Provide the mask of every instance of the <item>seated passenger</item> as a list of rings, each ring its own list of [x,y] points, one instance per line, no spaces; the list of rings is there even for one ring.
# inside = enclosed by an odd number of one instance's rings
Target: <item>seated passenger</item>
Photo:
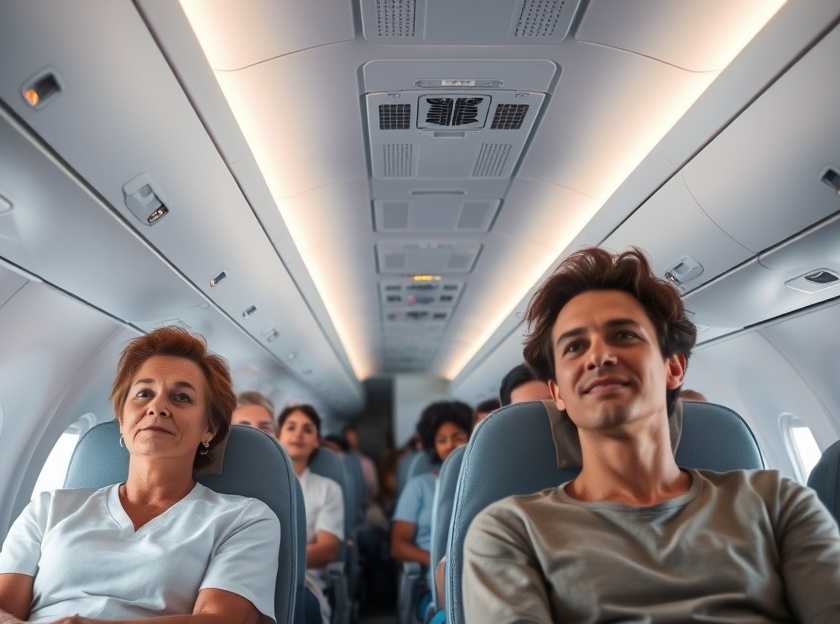
[[[551,395],[546,382],[540,380],[526,364],[518,364],[505,375],[500,384],[499,395],[501,406],[505,406],[516,403],[534,401],[551,400]]]
[[[493,398],[495,399],[489,399],[482,402],[477,405],[473,418],[473,425],[474,427],[493,412],[501,407],[500,400]]]
[[[255,391],[247,391],[240,393],[237,397],[237,406],[232,415],[232,424],[238,424],[255,427],[267,433],[273,437],[275,436],[274,415],[274,405],[269,399],[260,393]]]
[[[0,553],[0,622],[41,621],[103,622],[113,620],[179,622],[257,622],[260,617],[273,619],[280,532],[279,519],[261,500],[217,493],[194,481],[194,471],[212,462],[214,449],[226,438],[235,401],[229,371],[223,359],[207,352],[204,341],[177,327],[165,327],[132,340],[121,355],[111,397],[123,444],[130,455],[127,482],[93,490],[61,490],[41,493],[27,506],[10,529]]]
[[[404,562],[416,562],[428,568],[430,561],[432,508],[438,470],[432,472],[420,475],[409,480],[399,498],[393,518],[391,538],[391,556]],[[438,467],[454,449],[467,442],[471,431],[471,410],[462,403],[451,401],[442,401],[431,404],[424,409],[416,429],[424,449],[429,455]]]
[[[379,490],[378,477],[376,467],[372,459],[368,456],[361,452],[358,432],[354,424],[347,424],[343,430],[343,434],[349,445],[352,453],[359,457],[367,489],[368,501],[371,502],[378,497]]]
[[[587,249],[571,255],[535,294],[527,315],[531,331],[525,346],[525,360],[548,382],[555,403],[577,427],[582,455],[582,471],[573,481],[531,495],[510,497],[488,507],[473,520],[465,542],[463,579],[465,616],[468,622],[743,622],[840,622],[840,536],[835,522],[812,491],[772,471],[735,471],[724,473],[680,468],[673,457],[667,416],[674,407],[697,331],[686,315],[679,293],[666,281],[656,278],[640,250],[614,255],[599,249]]]
[[[287,452],[292,462],[303,492],[306,516],[306,538],[307,587],[318,600],[324,624],[329,624],[331,610],[325,595],[326,584],[321,570],[329,564],[339,560],[344,533],[344,501],[340,485],[331,479],[312,473],[308,467],[319,448],[321,421],[317,412],[310,404],[287,406],[278,417],[278,440]]]

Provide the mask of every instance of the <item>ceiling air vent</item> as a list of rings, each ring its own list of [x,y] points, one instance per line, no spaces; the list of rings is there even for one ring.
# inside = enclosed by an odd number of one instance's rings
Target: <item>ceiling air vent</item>
[[[486,121],[491,98],[486,95],[427,95],[420,98],[419,109],[418,128],[435,129],[446,128],[469,129],[478,129],[483,127]]]
[[[529,109],[529,105],[525,104],[499,104],[496,108],[491,127],[492,129],[503,130],[520,129],[524,121],[526,115]]]
[[[525,0],[520,11],[519,17],[514,29],[514,37],[527,38],[549,38],[553,36],[561,22],[560,18],[566,3],[565,0]]]
[[[505,173],[512,146],[510,144],[490,143],[484,143],[481,148],[477,157],[472,174],[473,177],[505,177]]]
[[[379,107],[379,126],[380,130],[405,130],[410,129],[411,113],[411,108],[410,104],[381,104]]]

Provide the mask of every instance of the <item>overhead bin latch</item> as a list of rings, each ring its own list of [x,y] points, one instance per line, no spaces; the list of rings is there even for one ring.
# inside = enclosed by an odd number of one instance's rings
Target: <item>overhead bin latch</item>
[[[171,211],[159,186],[154,183],[147,174],[142,174],[123,185],[123,193],[126,206],[133,215],[146,226],[152,226],[156,224]]]
[[[666,279],[682,290],[686,283],[700,276],[704,270],[703,266],[696,260],[689,256],[684,256],[671,268],[666,271],[664,275]]]

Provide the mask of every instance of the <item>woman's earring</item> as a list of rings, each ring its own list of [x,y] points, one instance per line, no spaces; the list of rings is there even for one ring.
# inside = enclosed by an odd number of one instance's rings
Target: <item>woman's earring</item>
[[[201,443],[203,448],[199,449],[199,454],[202,455],[207,455],[209,452],[210,443],[206,441],[205,441]]]
[[[123,448],[125,448],[124,437],[123,439],[122,433],[119,438],[119,446]]]

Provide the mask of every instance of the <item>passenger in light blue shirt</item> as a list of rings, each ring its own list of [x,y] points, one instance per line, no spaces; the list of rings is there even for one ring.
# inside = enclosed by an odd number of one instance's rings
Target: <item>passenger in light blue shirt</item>
[[[433,472],[417,476],[409,480],[400,496],[393,518],[391,537],[391,556],[404,562],[416,562],[428,568],[430,560],[432,510],[438,467],[452,451],[468,441],[472,424],[472,410],[462,402],[442,401],[429,405],[422,413],[417,428],[424,450],[430,455],[435,466]]]

